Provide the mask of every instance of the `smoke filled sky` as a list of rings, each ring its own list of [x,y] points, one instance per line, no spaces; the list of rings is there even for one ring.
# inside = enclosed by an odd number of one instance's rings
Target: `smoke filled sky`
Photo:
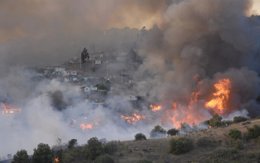
[[[258,14],[260,14],[260,1],[258,0],[253,0],[254,5],[253,6],[253,10]]]
[[[63,62],[72,56],[77,55],[84,46],[88,46],[95,44],[105,44],[101,41],[103,36],[101,31],[115,27],[120,28],[126,27],[139,29],[145,26],[149,28],[156,24],[162,27],[165,12],[171,3],[177,3],[179,0],[128,0],[78,0],[74,1],[68,0],[18,0],[0,0],[0,7],[0,60],[7,65],[14,64],[30,64],[41,64]],[[258,0],[254,0],[254,10],[259,11],[259,4]],[[109,42],[121,41],[110,38]]]

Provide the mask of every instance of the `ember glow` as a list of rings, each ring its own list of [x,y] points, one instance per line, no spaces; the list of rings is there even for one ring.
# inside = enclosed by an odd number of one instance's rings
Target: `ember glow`
[[[206,101],[205,107],[210,109],[214,111],[219,114],[223,114],[225,113],[225,109],[227,109],[228,105],[229,98],[230,98],[231,80],[229,79],[223,79],[214,84],[215,91],[212,96],[213,96],[207,103]]]
[[[80,128],[83,130],[89,130],[94,128],[93,124],[89,123],[82,123],[81,125],[80,123]]]
[[[157,112],[161,110],[162,110],[162,106],[160,105],[155,104],[151,104],[150,107],[153,112]]]
[[[54,158],[54,163],[59,163],[60,161],[61,160],[57,157]]]
[[[17,113],[21,112],[21,109],[16,107],[9,104],[3,103],[1,103],[2,114],[4,115],[8,115]]]
[[[133,114],[129,116],[125,115],[121,115],[121,118],[125,121],[130,124],[134,124],[140,121],[145,119],[145,116],[142,115],[137,113],[133,113]]]

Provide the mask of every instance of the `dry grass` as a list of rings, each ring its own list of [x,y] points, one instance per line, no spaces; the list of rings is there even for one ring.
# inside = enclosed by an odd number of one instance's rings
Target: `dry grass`
[[[255,125],[260,125],[260,119],[257,119],[249,121],[230,125],[231,126],[216,128],[212,128],[202,131],[193,132],[188,134],[187,137],[191,139],[195,142],[199,139],[205,137],[209,137],[213,140],[217,142],[215,146],[210,146],[206,148],[200,147],[195,146],[194,150],[188,153],[181,155],[173,155],[169,153],[170,148],[169,143],[172,137],[170,137],[163,139],[149,139],[145,141],[129,141],[123,142],[119,150],[114,156],[114,160],[118,163],[134,163],[140,160],[148,160],[154,163],[170,163],[174,162],[183,163],[197,163],[210,162],[212,158],[212,160],[216,162],[223,162],[227,161],[232,162],[254,162],[260,158],[260,138],[252,142],[248,142],[243,149],[235,149],[229,146],[227,142],[231,142],[231,138],[227,135],[231,129],[237,129],[244,133],[248,130],[246,129],[252,127]],[[219,159],[218,161],[217,157],[222,157],[219,155],[223,154],[227,150],[226,152],[233,152],[233,157],[231,154],[230,158],[225,158],[225,160]]]

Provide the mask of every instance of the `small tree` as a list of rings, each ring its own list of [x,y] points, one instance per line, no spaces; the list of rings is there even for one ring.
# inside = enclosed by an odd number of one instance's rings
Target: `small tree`
[[[142,140],[146,140],[146,136],[144,134],[140,133],[139,133],[135,135],[135,140],[138,141]]]
[[[167,132],[168,135],[171,136],[177,135],[179,132],[179,130],[172,128],[173,129],[169,129]]]
[[[156,125],[158,126],[155,126],[152,130],[150,134],[150,137],[154,138],[157,137],[162,137],[166,135],[166,130],[161,127],[162,126]]]
[[[178,154],[176,155],[186,153],[192,150],[193,148],[193,143],[191,139],[186,138],[182,137],[183,138],[175,138],[170,141],[170,152],[174,154]]]
[[[213,116],[210,120],[206,121],[207,124],[212,127],[219,127],[223,125],[222,121],[222,117],[217,114],[213,115]]]
[[[12,163],[30,163],[30,160],[26,150],[21,150],[19,151],[15,154],[13,158]]]
[[[52,157],[53,155],[51,150],[48,144],[44,144],[42,143],[38,145],[37,149],[34,149],[34,152],[32,158],[32,162],[35,163],[52,163]]]
[[[87,159],[94,160],[99,156],[102,154],[103,154],[104,151],[102,143],[95,137],[91,138],[88,141],[88,143],[85,148],[86,152],[86,155]]]
[[[228,135],[232,138],[236,140],[239,139],[243,138],[242,137],[242,135],[241,131],[240,131],[236,129],[232,129],[230,130]]]
[[[68,149],[70,149],[74,148],[77,144],[77,139],[71,139],[68,143]]]

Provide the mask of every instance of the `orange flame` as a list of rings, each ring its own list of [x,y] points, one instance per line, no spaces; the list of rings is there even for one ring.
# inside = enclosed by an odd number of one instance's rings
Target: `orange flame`
[[[217,113],[219,114],[223,114],[225,110],[228,106],[228,102],[230,97],[231,81],[230,79],[223,79],[214,84],[215,92],[213,94],[213,98],[207,102],[206,101],[205,107],[213,110]]]
[[[143,120],[146,118],[144,116],[140,114],[135,113],[130,116],[125,115],[121,115],[121,118],[126,121],[126,122],[130,124],[134,124],[138,122],[139,121]]]
[[[80,123],[80,128],[83,130],[89,130],[94,128],[93,124],[89,123],[82,123],[81,125]]]
[[[21,112],[21,109],[19,108],[14,107],[16,106],[12,106],[10,105],[5,103],[1,103],[2,113],[4,115],[13,114]]]
[[[162,106],[160,105],[155,104],[151,104],[150,107],[153,112],[157,112],[161,110],[162,110]]]

